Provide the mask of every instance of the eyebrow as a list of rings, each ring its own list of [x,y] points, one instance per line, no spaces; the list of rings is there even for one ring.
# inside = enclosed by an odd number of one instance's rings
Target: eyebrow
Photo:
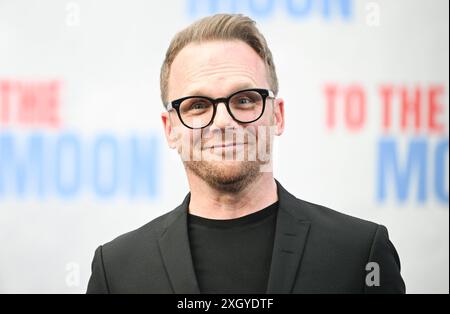
[[[227,95],[225,96],[231,95],[236,92],[246,89],[257,88],[251,83],[247,82],[245,83],[239,83],[233,86],[232,91]],[[199,89],[194,89],[187,94],[187,96],[197,96],[212,97],[201,91],[203,90]]]

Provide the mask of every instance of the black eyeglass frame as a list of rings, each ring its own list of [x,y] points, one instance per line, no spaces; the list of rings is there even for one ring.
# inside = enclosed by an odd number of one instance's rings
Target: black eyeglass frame
[[[207,127],[211,125],[214,120],[217,111],[217,107],[219,103],[224,103],[228,112],[233,119],[234,120],[239,123],[246,124],[254,122],[261,118],[265,110],[266,100],[268,98],[275,98],[274,94],[271,90],[259,88],[251,88],[238,91],[225,98],[216,98],[216,99],[205,96],[188,96],[174,100],[166,104],[167,111],[175,110],[179,118],[183,125],[190,129],[202,129]],[[179,109],[182,102],[188,99],[192,99],[193,98],[198,98],[207,100],[213,104],[213,112],[212,116],[211,121],[204,126],[203,127],[195,128],[187,125],[183,120]],[[247,92],[248,91],[252,91],[256,92],[260,94],[262,98],[262,107],[261,114],[257,118],[250,121],[241,121],[236,118],[232,113],[229,104],[230,99],[236,95],[243,92]]]

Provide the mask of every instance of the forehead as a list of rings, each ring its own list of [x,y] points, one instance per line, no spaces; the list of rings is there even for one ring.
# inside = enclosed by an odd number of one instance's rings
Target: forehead
[[[260,56],[247,44],[241,41],[211,41],[200,43],[192,43],[183,48],[177,55],[172,64],[169,79],[169,99],[175,99],[181,97],[192,95],[204,95],[214,97],[221,97],[238,89],[254,87],[268,87],[265,64]]]

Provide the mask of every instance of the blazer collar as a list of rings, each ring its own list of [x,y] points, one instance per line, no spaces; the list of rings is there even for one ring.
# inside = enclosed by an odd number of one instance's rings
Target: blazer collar
[[[277,191],[279,203],[271,265],[266,293],[291,293],[298,271],[308,234],[310,223],[302,214],[295,197],[285,190],[276,179]],[[190,193],[188,193],[182,203],[167,218],[159,239],[159,244],[162,256],[174,293],[181,294],[196,294],[200,292],[194,269],[189,242],[187,222],[187,215],[190,198]]]

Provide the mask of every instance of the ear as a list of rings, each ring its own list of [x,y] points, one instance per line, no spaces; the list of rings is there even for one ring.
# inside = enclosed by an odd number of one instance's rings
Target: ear
[[[273,103],[273,112],[275,131],[275,135],[279,136],[283,133],[284,129],[284,125],[285,121],[284,116],[284,100],[281,98],[276,98]]]
[[[173,126],[171,117],[170,116],[170,112],[165,111],[161,113],[161,117],[165,133],[165,136],[169,147],[173,149],[177,148],[177,135]]]

